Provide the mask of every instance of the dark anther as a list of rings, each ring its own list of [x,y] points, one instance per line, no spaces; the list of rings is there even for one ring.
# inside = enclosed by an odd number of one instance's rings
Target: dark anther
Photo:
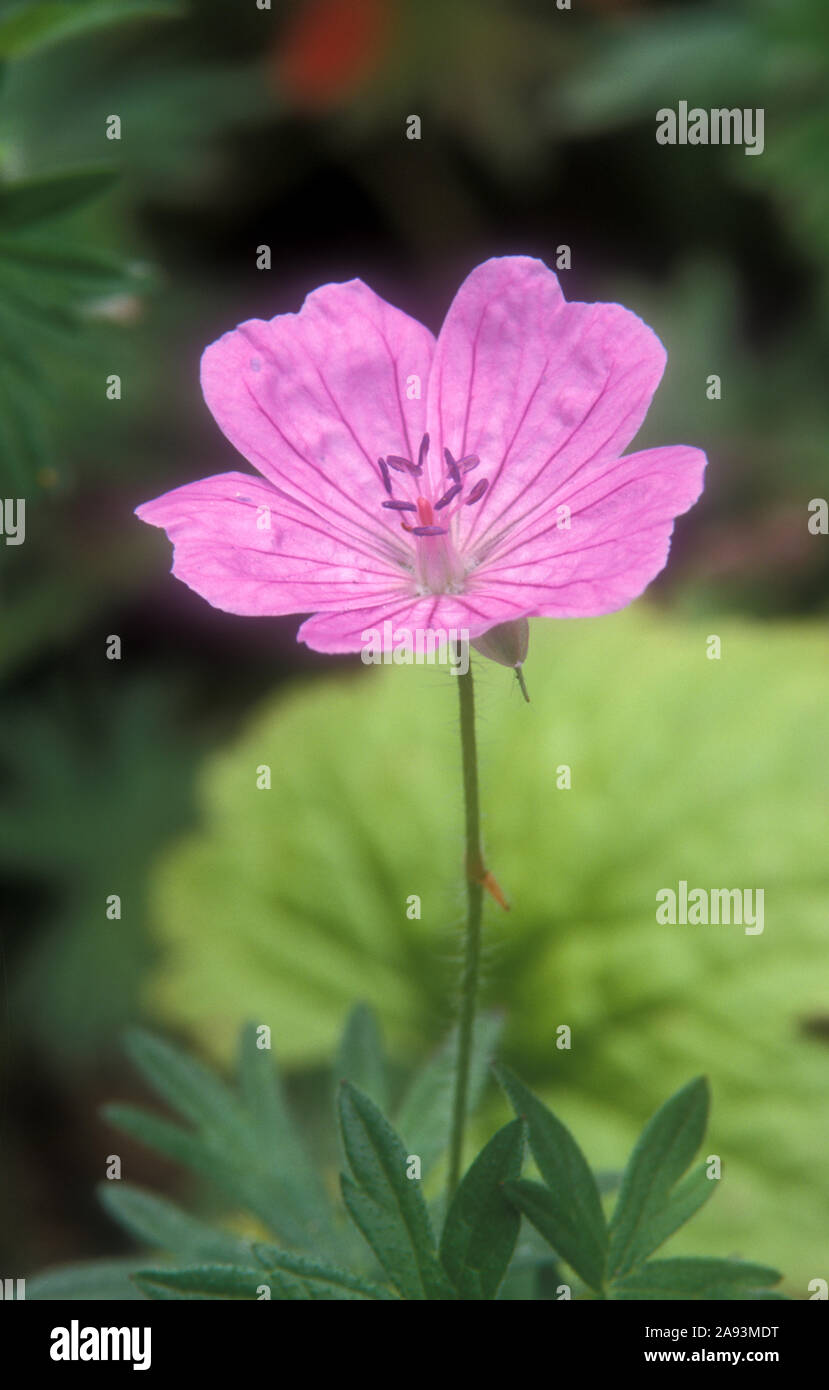
[[[417,511],[416,505],[412,502],[399,500],[387,500],[381,504],[383,508],[399,511]]]
[[[412,474],[418,474],[421,468],[408,459],[401,456],[390,455],[385,459],[388,465],[397,471]]]
[[[471,471],[478,466],[480,462],[480,457],[474,454],[470,454],[459,460],[458,465],[459,469],[465,473]]]
[[[413,535],[421,537],[429,537],[448,534],[446,528],[438,526],[419,526],[410,528]]]
[[[417,465],[421,472],[428,452],[430,444],[430,437],[427,431],[423,436],[419,447]]]
[[[460,473],[456,462],[449,449],[444,447],[444,456],[447,469],[454,483],[460,483]]]
[[[488,486],[488,479],[481,479],[476,483],[465,502],[467,506],[475,503],[481,499],[486,491]]]
[[[453,485],[441,498],[434,506],[434,510],[440,510],[449,504],[462,490],[462,485],[458,482]]]
[[[378,463],[384,487],[387,493],[391,496],[392,492],[391,482],[387,465],[385,459],[379,458]]]

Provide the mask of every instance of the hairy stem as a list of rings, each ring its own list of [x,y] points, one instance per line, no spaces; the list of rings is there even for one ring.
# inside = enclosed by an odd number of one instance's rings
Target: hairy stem
[[[467,898],[468,904],[460,994],[459,1031],[450,1147],[449,1192],[450,1198],[460,1180],[467,1106],[470,1061],[479,982],[484,867],[480,836],[480,821],[473,676],[471,667],[458,677],[465,819]]]

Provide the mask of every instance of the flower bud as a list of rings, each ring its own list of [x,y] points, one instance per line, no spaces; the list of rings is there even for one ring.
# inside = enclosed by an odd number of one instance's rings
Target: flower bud
[[[529,703],[529,698],[523,678],[522,666],[528,652],[529,628],[527,618],[521,618],[496,625],[480,636],[472,640],[471,646],[483,656],[496,662],[514,669],[525,700]]]

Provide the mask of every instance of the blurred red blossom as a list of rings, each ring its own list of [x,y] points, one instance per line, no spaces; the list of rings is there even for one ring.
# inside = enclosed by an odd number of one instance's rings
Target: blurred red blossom
[[[290,23],[274,57],[273,69],[280,84],[296,102],[307,107],[320,109],[334,105],[360,87],[378,68],[386,50],[393,23],[394,5],[388,0],[307,0]]]

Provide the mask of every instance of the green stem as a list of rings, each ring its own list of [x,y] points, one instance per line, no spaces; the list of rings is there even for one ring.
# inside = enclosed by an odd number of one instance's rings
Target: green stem
[[[480,821],[473,676],[471,668],[458,677],[465,818],[467,897],[468,906],[460,996],[459,1031],[450,1147],[449,1196],[453,1193],[460,1179],[466,1116],[470,1062],[479,981],[484,867],[480,836]]]

